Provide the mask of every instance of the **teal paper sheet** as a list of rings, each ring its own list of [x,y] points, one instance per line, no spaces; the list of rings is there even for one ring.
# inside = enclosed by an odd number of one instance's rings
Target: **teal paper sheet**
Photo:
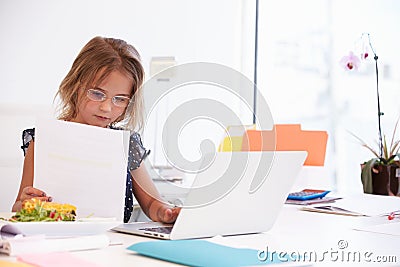
[[[242,266],[265,265],[275,263],[282,263],[282,258],[279,260],[276,256],[272,261],[268,259],[265,261],[258,260],[258,251],[253,249],[239,248],[234,248],[213,243],[208,241],[194,239],[196,240],[165,240],[142,242],[131,245],[127,249],[138,253],[142,255],[167,261],[190,266]],[[291,260],[287,259],[287,263]]]

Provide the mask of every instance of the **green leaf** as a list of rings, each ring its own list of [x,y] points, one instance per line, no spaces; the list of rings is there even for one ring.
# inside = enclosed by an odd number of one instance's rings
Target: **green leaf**
[[[352,132],[348,131],[351,135],[357,139],[361,144],[361,145],[369,150],[378,158],[380,157],[379,153],[371,147],[363,140],[354,134]]]
[[[398,154],[400,148],[399,143],[400,145],[400,140],[398,140],[395,142],[394,143],[391,148],[390,154],[393,155]]]
[[[372,194],[373,190],[372,183],[372,169],[378,160],[377,158],[374,158],[365,163],[364,167],[362,168],[361,175],[361,180],[363,185],[363,189],[364,193],[367,193]]]
[[[400,117],[400,115],[397,120],[393,131],[391,143],[391,150],[393,149],[395,140],[396,133]],[[397,143],[400,141],[398,140],[395,142]],[[390,152],[393,154],[395,153]]]

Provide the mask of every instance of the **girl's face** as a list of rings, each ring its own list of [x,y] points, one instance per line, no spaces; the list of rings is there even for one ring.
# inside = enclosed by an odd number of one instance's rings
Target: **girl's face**
[[[71,121],[101,127],[106,127],[112,123],[124,113],[127,107],[118,106],[113,103],[112,98],[118,96],[130,97],[133,85],[133,81],[125,75],[118,71],[114,71],[96,88],[85,88],[80,91],[79,99],[81,100],[78,106],[78,112],[76,117]],[[97,101],[91,100],[88,96],[88,89],[96,89],[96,90],[104,93],[106,97],[106,99],[102,101]]]

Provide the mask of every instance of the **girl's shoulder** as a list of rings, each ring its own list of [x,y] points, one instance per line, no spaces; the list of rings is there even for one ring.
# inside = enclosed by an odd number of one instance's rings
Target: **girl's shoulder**
[[[130,131],[130,139],[131,143],[133,142],[140,143],[138,144],[143,145],[142,143],[141,136],[138,132],[134,131]],[[127,130],[122,127],[114,126],[108,126],[109,129],[118,130]]]
[[[21,149],[23,150],[24,154],[25,155],[31,141],[35,139],[35,128],[29,128],[24,130],[23,129],[22,136],[22,144]]]
[[[133,170],[137,169],[141,164],[144,159],[150,154],[150,150],[146,149],[143,144],[142,141],[141,137],[139,133],[135,131],[130,131],[129,149],[128,158],[128,169],[132,171]],[[124,130],[124,129],[120,127],[110,126],[109,128],[117,130]]]
[[[26,136],[31,136],[33,139],[35,135],[35,128],[29,128],[24,130],[23,131],[23,137]]]

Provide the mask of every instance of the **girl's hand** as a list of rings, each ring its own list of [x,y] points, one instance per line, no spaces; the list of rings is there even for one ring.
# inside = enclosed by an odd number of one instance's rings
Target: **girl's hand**
[[[165,205],[164,205],[160,207],[158,211],[158,221],[165,223],[172,223],[176,221],[177,217],[178,216],[181,209],[181,208],[176,207],[174,208],[169,207]]]
[[[52,198],[47,196],[45,192],[39,189],[30,186],[23,188],[20,198],[20,200],[23,202],[29,199],[35,198],[40,200],[43,201],[52,201]]]
[[[22,208],[22,204],[26,201],[33,198],[43,201],[51,202],[52,201],[52,197],[45,195],[47,194],[43,191],[38,189],[31,186],[27,186],[22,190],[19,201],[15,203],[13,210],[19,210]]]

